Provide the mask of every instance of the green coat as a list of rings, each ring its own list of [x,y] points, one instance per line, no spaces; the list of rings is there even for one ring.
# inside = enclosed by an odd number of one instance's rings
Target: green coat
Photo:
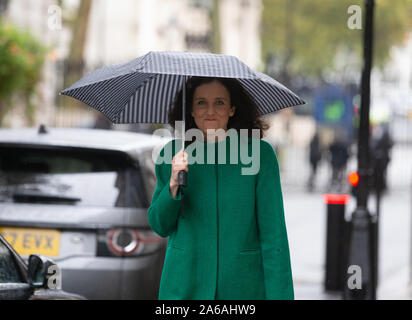
[[[206,163],[206,148],[215,148],[217,154],[224,152],[225,146],[227,159],[230,159],[229,144],[224,141],[213,143],[193,142],[200,144],[204,151],[205,164],[193,163],[188,165],[187,184],[184,190],[184,219],[181,215],[181,194],[174,198],[169,194],[169,184],[172,164],[156,163],[157,184],[148,213],[150,227],[163,238],[169,236],[159,291],[159,299],[212,300],[294,299],[294,294],[287,233],[285,224],[281,184],[277,159],[272,146],[264,140],[260,140],[260,170],[255,175],[242,175],[240,169],[248,167],[239,160],[237,164],[210,164]],[[162,150],[160,155],[164,157],[164,151],[171,146],[173,155],[181,149],[181,140],[172,140]],[[189,159],[197,154],[194,150],[193,155],[188,152]],[[176,150],[176,141],[180,142]]]

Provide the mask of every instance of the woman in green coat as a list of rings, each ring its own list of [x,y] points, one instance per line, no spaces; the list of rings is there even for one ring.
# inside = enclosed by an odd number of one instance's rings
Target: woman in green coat
[[[204,139],[185,143],[185,151],[181,150],[181,139],[172,140],[161,150],[156,165],[157,184],[148,213],[150,227],[163,238],[169,236],[159,291],[159,299],[251,300],[258,299],[294,299],[294,293],[278,163],[274,150],[269,143],[261,139],[267,126],[260,120],[256,106],[236,80],[229,79],[192,78],[188,81],[186,100],[186,129],[200,129]],[[181,215],[182,209],[181,193],[178,189],[177,176],[180,170],[187,170],[187,183],[184,189],[184,216]],[[174,122],[182,118],[181,92],[169,116],[169,122],[174,128]],[[209,129],[223,129],[226,134],[211,136]],[[251,136],[251,129],[259,129],[259,138]],[[240,129],[248,129],[246,138],[239,135]],[[253,159],[258,159],[257,169]],[[252,159],[244,157],[252,153]]]

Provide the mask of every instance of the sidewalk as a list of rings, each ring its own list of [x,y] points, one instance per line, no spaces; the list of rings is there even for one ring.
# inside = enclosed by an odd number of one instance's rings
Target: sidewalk
[[[286,222],[288,233],[296,300],[334,300],[343,298],[340,293],[326,293],[323,288],[324,274],[324,266],[326,246],[326,205],[323,201],[323,192],[307,193],[301,188],[284,186],[283,192]],[[410,196],[406,190],[397,190],[391,192],[382,199],[381,208],[379,252],[379,282],[377,294],[378,299],[412,299],[411,291],[409,287],[410,265],[410,209],[408,200]],[[351,214],[355,208],[356,202],[352,197],[346,208],[346,214]],[[374,197],[372,195],[369,200],[369,210],[374,211],[375,207]]]
[[[324,283],[326,240],[326,205],[323,201],[323,194],[331,192],[327,187],[331,174],[329,166],[326,161],[321,162],[316,176],[314,193],[308,193],[305,187],[309,176],[310,168],[307,157],[307,150],[301,147],[289,145],[280,152],[282,161],[280,168],[286,222],[288,234],[296,299],[326,300],[333,299],[341,299],[341,293],[326,293],[323,289]],[[408,146],[395,144],[392,151],[391,162],[388,169],[388,180],[389,192],[382,197],[381,201],[379,229],[378,277],[377,299],[412,299],[412,290],[410,286],[412,259],[411,238],[412,224],[412,147]],[[356,207],[356,199],[352,196],[346,207],[346,216],[350,217]],[[369,197],[368,208],[371,213],[376,213],[376,200],[372,193]],[[352,157],[348,162],[347,173],[357,170],[356,157]]]

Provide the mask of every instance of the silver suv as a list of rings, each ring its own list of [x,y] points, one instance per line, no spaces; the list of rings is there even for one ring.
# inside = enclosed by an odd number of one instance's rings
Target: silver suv
[[[151,230],[147,220],[147,212],[156,183],[152,151],[164,145],[163,139],[152,135],[109,130],[60,128],[39,129],[0,129],[0,232],[23,258],[28,258],[32,253],[52,258],[61,270],[62,290],[79,294],[89,299],[157,299],[166,243],[166,239],[159,237]]]

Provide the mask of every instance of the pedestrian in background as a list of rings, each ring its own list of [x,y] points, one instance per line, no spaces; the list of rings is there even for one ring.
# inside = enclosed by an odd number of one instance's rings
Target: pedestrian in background
[[[349,157],[348,145],[344,138],[344,135],[336,134],[334,140],[330,146],[329,145],[330,162],[332,170],[332,175],[330,185],[330,189],[336,189],[339,193],[343,188],[343,182],[347,164]]]
[[[387,169],[391,159],[390,157],[390,153],[394,143],[390,135],[388,126],[383,125],[375,128],[374,132],[373,139],[371,139],[371,156],[372,166],[374,169],[374,185],[375,189],[378,188],[381,193],[387,191]]]
[[[311,171],[308,182],[308,190],[309,192],[313,191],[314,187],[315,181],[318,165],[322,157],[322,148],[321,146],[318,132],[315,132],[315,133],[310,142],[309,158],[311,167]]]

